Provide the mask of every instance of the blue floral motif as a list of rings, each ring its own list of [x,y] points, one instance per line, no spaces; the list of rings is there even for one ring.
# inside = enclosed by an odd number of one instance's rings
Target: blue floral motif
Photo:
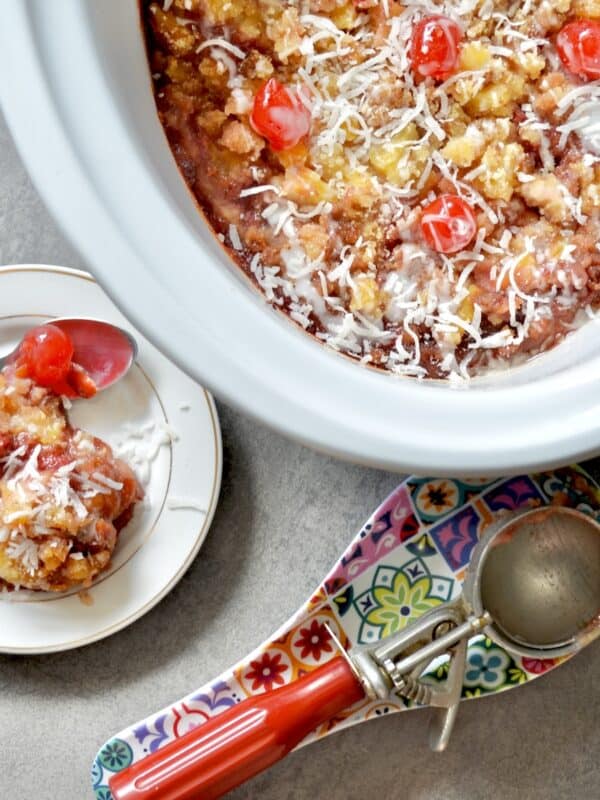
[[[109,787],[107,786],[100,786],[95,789],[95,796],[96,800],[113,800],[113,796]]]
[[[112,772],[118,772],[129,766],[133,760],[133,753],[132,749],[128,743],[121,739],[115,738],[110,741],[103,747],[98,756],[98,760],[101,766]]]
[[[507,670],[511,663],[511,659],[503,650],[494,646],[487,648],[476,643],[468,648],[467,664],[464,679],[464,687],[473,688],[477,687],[487,691],[494,691],[508,682]]]
[[[152,753],[159,749],[163,743],[167,741],[169,737],[165,729],[166,714],[162,714],[149,724],[144,724],[134,728],[133,732],[139,743]]]
[[[198,702],[201,702],[207,706],[210,711],[215,711],[218,709],[224,709],[232,706],[236,704],[235,700],[231,695],[232,691],[230,686],[225,681],[219,681],[210,687],[210,694],[204,693],[192,696],[192,699]]]
[[[99,785],[102,779],[103,775],[103,770],[97,760],[92,763],[91,774],[92,784],[94,788]]]

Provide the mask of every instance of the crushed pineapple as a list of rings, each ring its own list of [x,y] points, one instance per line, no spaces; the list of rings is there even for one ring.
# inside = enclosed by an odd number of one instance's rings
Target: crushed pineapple
[[[512,195],[517,182],[516,173],[519,169],[524,156],[524,151],[520,144],[514,143],[506,144],[501,141],[488,146],[483,155],[481,163],[485,168],[482,174],[477,176],[476,181],[487,198],[509,201]]]
[[[494,83],[483,88],[468,102],[467,109],[473,116],[481,116],[490,115],[498,117],[507,117],[511,115],[516,102],[522,98],[526,92],[526,84],[523,77],[514,73],[505,73],[502,82]]]
[[[479,70],[484,68],[491,60],[491,54],[487,47],[479,41],[466,43],[462,48],[460,54],[460,70]]]
[[[311,261],[315,261],[324,254],[328,245],[329,239],[327,232],[319,225],[314,223],[306,223],[299,228],[298,235],[307,256]]]
[[[368,316],[374,318],[379,319],[383,314],[388,298],[387,294],[380,289],[375,278],[370,276],[358,276],[355,281],[355,285],[352,290],[352,298],[350,304],[350,310],[364,313]]]
[[[539,78],[546,66],[546,60],[542,55],[531,52],[524,53],[517,53],[516,60],[520,67],[530,79],[535,80]]]
[[[354,4],[350,1],[337,6],[331,13],[330,17],[333,22],[339,29],[347,31],[356,26],[358,19],[358,14]]]
[[[320,202],[332,199],[332,192],[330,187],[321,178],[315,171],[303,166],[301,167],[292,166],[287,168],[281,186],[282,192],[285,197],[301,205],[305,205],[310,204],[315,205]]]
[[[345,180],[346,190],[345,196],[351,206],[359,210],[370,209],[380,196],[380,190],[378,184],[374,182],[369,174],[355,170],[350,170],[347,175]]]
[[[463,167],[468,167],[472,165],[475,160],[481,156],[485,143],[485,139],[478,129],[473,127],[463,135],[455,137],[449,140],[441,152],[443,156],[451,161],[458,166]]]
[[[391,183],[401,186],[419,177],[425,165],[431,156],[431,146],[427,143],[419,143],[420,137],[415,124],[411,123],[401,132],[392,137],[390,142],[372,147],[369,154],[370,163],[379,174]]]

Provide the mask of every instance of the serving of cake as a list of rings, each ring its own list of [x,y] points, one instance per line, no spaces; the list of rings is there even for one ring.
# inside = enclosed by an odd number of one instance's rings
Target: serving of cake
[[[592,315],[600,304],[600,164],[589,129],[600,97],[600,0],[457,0],[453,2],[375,0],[144,0],[142,7],[157,108],[176,161],[216,233],[268,301],[319,340],[363,363],[398,374],[458,381],[519,362],[550,348]]]
[[[62,395],[72,384],[69,376],[75,375],[79,395],[93,395],[93,387],[77,367],[70,364],[69,345],[60,331],[52,326],[42,326],[26,339],[19,358],[0,371],[0,585],[11,590],[20,588],[55,592],[86,587],[108,566],[118,541],[119,532],[128,522],[142,491],[132,469],[114,456],[109,445],[88,433],[70,426],[67,411],[68,401]]]

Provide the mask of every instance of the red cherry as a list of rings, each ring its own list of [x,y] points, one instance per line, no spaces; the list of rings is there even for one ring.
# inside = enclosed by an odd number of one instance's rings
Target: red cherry
[[[47,388],[51,388],[63,382],[69,373],[73,354],[73,345],[69,337],[59,328],[51,324],[47,324],[34,328],[27,332],[20,345],[17,357],[17,364],[26,368],[28,376],[37,384]]]
[[[557,51],[563,64],[570,72],[585,78],[594,79],[600,78],[600,22],[592,20],[578,20],[566,24],[558,34],[556,42]]]
[[[473,210],[467,202],[457,195],[446,194],[439,197],[424,208],[421,220],[421,226],[423,238],[429,247],[441,253],[455,253],[466,248],[476,235],[477,231],[477,224]]]
[[[411,65],[414,73],[421,77],[431,77],[442,80],[456,70],[459,56],[458,46],[463,36],[463,32],[458,24],[449,18],[439,15],[424,17],[413,27],[412,44],[410,54]]]
[[[272,77],[261,88],[255,96],[253,108],[250,118],[251,124],[255,131],[268,140],[274,150],[286,150],[296,145],[310,131],[311,116],[310,112],[303,103],[298,93],[290,90]]]

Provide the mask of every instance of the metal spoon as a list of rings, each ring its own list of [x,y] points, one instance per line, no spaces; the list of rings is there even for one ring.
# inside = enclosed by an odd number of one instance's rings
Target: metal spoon
[[[468,638],[482,632],[510,652],[542,660],[574,654],[600,634],[600,526],[592,518],[571,509],[555,507],[514,513],[491,525],[474,550],[462,594],[457,599],[426,614],[410,626],[371,647],[356,648],[337,657],[293,683],[243,701],[114,776],[109,781],[114,800],[190,800],[197,797],[213,800],[284,757],[312,730],[365,697],[383,699],[394,693],[421,704],[439,707],[433,719],[430,742],[435,751],[445,748],[457,713],[463,683]],[[449,676],[443,688],[420,679],[435,657],[450,656]]]
[[[74,347],[73,361],[81,366],[94,382],[98,391],[104,390],[115,383],[127,374],[137,355],[137,344],[133,336],[118,326],[100,320],[77,318],[48,319],[47,324],[51,324],[63,330],[70,338]],[[0,369],[16,357],[19,345],[12,352],[0,359]]]

